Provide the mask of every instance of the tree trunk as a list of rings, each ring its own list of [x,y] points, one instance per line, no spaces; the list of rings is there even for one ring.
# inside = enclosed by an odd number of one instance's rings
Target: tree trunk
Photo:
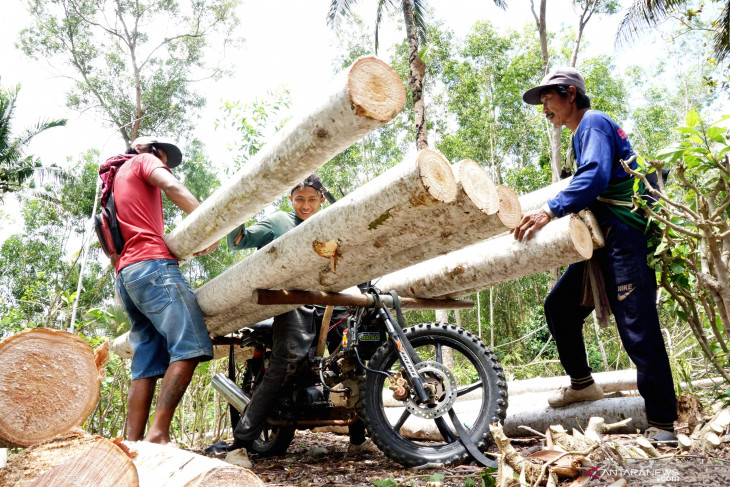
[[[99,395],[100,371],[106,361],[100,358],[97,364],[94,352],[81,338],[64,331],[36,328],[13,335],[0,342],[0,421],[0,442],[10,446],[25,447],[45,441],[58,435],[65,434],[81,426],[95,406]]]
[[[250,298],[256,288],[270,289],[283,282],[288,282],[301,275],[312,276],[327,268],[337,273],[340,262],[358,258],[349,251],[361,243],[392,239],[395,233],[406,234],[411,229],[401,226],[407,222],[433,220],[444,203],[451,203],[456,199],[457,187],[450,165],[439,153],[425,149],[419,153],[415,161],[399,164],[326,209],[319,212],[303,223],[207,283],[196,291],[199,304],[205,315],[210,316],[222,313]],[[312,286],[306,290],[316,290]]]
[[[462,296],[509,280],[591,258],[593,247],[590,232],[578,216],[570,215],[545,225],[530,241],[517,242],[511,234],[492,239],[402,270],[382,278],[378,283],[379,288],[387,291],[394,290],[405,296],[424,297]]]
[[[382,223],[391,225],[381,238],[360,237],[349,246],[348,242],[339,241],[336,270],[329,266],[311,267],[297,275],[280,273],[278,279],[258,288],[339,291],[415,263],[500,233],[516,225],[520,218],[519,207],[516,195],[507,188],[497,188],[497,193],[506,195],[500,199],[500,210],[491,215],[485,215],[483,211],[494,212],[494,206],[482,195],[490,186],[491,180],[483,169],[471,161],[458,166],[457,173],[470,174],[459,187],[457,199],[454,203],[433,205],[429,212],[413,219],[392,210],[392,217]],[[215,335],[222,335],[293,308],[278,306],[263,308],[249,300],[239,300],[235,307],[207,319],[209,330]],[[362,236],[364,232],[353,225],[341,235]],[[352,221],[350,217],[336,218],[332,215],[328,228],[332,228],[336,221]],[[480,187],[481,204],[476,196],[472,199],[467,194]],[[342,201],[325,211],[335,211]],[[272,266],[280,268],[280,260],[276,260]],[[315,216],[301,226],[308,226]],[[278,240],[287,239],[288,233]],[[509,226],[505,226],[502,220],[507,221]],[[243,262],[254,258],[256,253]]]
[[[232,465],[221,460],[210,458],[177,448],[140,441],[123,443],[135,454],[134,463],[140,476],[140,485],[154,487],[251,487],[264,486],[264,484],[253,472],[248,469]]]
[[[523,437],[531,434],[520,426],[524,425],[537,431],[545,431],[552,425],[561,425],[568,430],[585,428],[591,417],[599,416],[605,418],[606,422],[618,422],[628,417],[633,419],[629,424],[611,433],[635,433],[637,429],[643,430],[648,427],[643,397],[637,396],[604,399],[597,401],[575,403],[565,407],[554,409],[548,406],[545,394],[525,394],[518,400],[511,399],[504,425],[504,434],[514,437]],[[400,431],[403,436],[420,439],[442,441],[442,438],[433,420],[410,416],[404,424]],[[476,422],[480,400],[457,402],[454,407],[460,421],[469,426]],[[400,407],[386,407],[385,413],[394,425],[401,416],[404,408]]]
[[[520,206],[516,194],[509,188],[505,186],[499,186],[496,191],[500,196],[500,210],[494,215],[476,215],[471,222],[466,223],[450,230],[445,226],[439,228],[439,233],[432,232],[432,237],[424,239],[417,245],[399,252],[379,256],[377,260],[373,260],[363,272],[364,275],[381,276],[396,271],[426,260],[434,258],[479,242],[512,229],[518,224],[521,218]]]
[[[542,207],[550,199],[556,196],[557,194],[568,186],[572,178],[568,178],[526,194],[519,197],[519,202],[523,212],[525,213]]]
[[[106,439],[85,434],[72,434],[32,446],[11,457],[5,468],[0,469],[0,485],[19,487],[136,487],[140,485],[136,468],[124,449]]]
[[[522,394],[549,392],[557,389],[570,383],[570,376],[559,376],[557,377],[541,377],[530,379],[508,382],[508,390],[510,398]],[[592,375],[596,383],[603,388],[604,393],[633,390],[637,390],[637,381],[636,370],[632,369],[625,370],[604,372],[595,373]]]
[[[394,117],[405,105],[405,94],[401,80],[391,68],[373,56],[359,59],[346,71],[336,79],[330,95],[314,104],[310,111],[295,117],[235,175],[204,202],[166,237],[166,245],[176,257],[183,260],[191,259],[193,253],[206,248],[248,219],[336,155]]]
[[[402,0],[403,11],[407,37],[409,56],[409,68],[410,74],[408,80],[408,84],[412,95],[416,134],[416,144],[418,150],[428,149],[426,116],[425,115],[425,101],[423,98],[423,79],[425,75],[426,66],[422,59],[418,56],[418,37],[413,14],[412,0]]]

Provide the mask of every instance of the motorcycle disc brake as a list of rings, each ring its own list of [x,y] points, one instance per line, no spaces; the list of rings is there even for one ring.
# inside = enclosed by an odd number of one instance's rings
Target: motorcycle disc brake
[[[440,363],[431,361],[424,361],[415,365],[419,375],[424,379],[429,397],[428,403],[421,403],[417,398],[412,395],[406,400],[406,407],[410,413],[418,417],[429,419],[434,419],[442,416],[448,412],[452,407],[457,397],[457,385],[456,380],[453,374],[447,367]]]

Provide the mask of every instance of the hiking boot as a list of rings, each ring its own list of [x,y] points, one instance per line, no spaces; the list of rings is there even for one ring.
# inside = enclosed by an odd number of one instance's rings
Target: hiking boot
[[[380,451],[377,446],[373,443],[371,439],[366,439],[362,444],[356,445],[352,443],[349,444],[347,454],[349,455],[356,456],[361,455],[367,453],[372,453]]]
[[[562,387],[553,393],[548,398],[548,402],[550,406],[554,408],[561,407],[577,402],[584,401],[592,401],[602,399],[604,394],[601,388],[597,383],[594,383],[583,389],[577,390],[570,387]]]
[[[653,443],[659,443],[665,446],[675,447],[678,445],[677,440],[676,434],[672,431],[661,429],[653,426],[646,429],[643,435]]]

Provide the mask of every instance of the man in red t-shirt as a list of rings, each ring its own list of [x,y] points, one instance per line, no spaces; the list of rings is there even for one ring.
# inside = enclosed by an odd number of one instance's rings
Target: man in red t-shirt
[[[171,174],[170,169],[181,163],[182,153],[176,145],[158,138],[144,137],[134,141],[132,147],[138,155],[133,156],[119,168],[114,181],[114,195],[117,217],[125,245],[115,265],[117,273],[116,287],[131,323],[130,343],[134,351],[131,367],[132,383],[128,397],[128,416],[126,431],[129,441],[143,440],[163,444],[170,443],[169,427],[175,410],[189,384],[197,364],[212,358],[213,348],[202,314],[192,290],[182,276],[177,263],[164,242],[164,225],[162,209],[162,191],[177,207],[189,214],[200,204],[186,187]],[[163,376],[153,421],[145,437],[144,433],[157,380]],[[196,254],[196,256],[215,251],[216,244]]]

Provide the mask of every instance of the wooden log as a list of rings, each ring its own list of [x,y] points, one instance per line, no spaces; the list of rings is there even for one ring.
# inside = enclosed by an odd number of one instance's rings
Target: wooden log
[[[0,470],[0,486],[26,487],[136,487],[140,485],[136,468],[123,449],[106,439],[80,433],[61,437],[32,446],[11,457],[5,467]]]
[[[541,208],[546,204],[548,200],[553,198],[561,191],[567,187],[572,179],[572,177],[557,182],[521,196],[519,198],[520,204],[524,213]]]
[[[311,104],[312,108],[292,118],[242,169],[205,201],[165,238],[167,246],[176,257],[183,260],[191,259],[193,253],[206,248],[252,216],[332,158],[398,114],[405,104],[405,92],[401,79],[388,65],[373,57],[362,57],[335,79],[328,95]]]
[[[414,160],[399,164],[346,196],[335,204],[321,211],[198,289],[196,294],[203,313],[212,318],[207,320],[209,330],[215,335],[224,335],[239,328],[231,325],[227,315],[215,320],[216,315],[228,314],[238,316],[243,306],[255,305],[251,300],[254,289],[277,289],[286,288],[315,290],[318,273],[324,270],[346,273],[342,266],[349,268],[359,260],[367,261],[371,256],[357,247],[363,242],[376,242],[387,235],[390,240],[395,232],[406,235],[402,240],[407,241],[427,231],[426,225],[410,229],[406,222],[415,221],[426,222],[444,212],[446,207],[456,199],[457,189],[451,166],[440,154],[430,150],[422,150]],[[358,283],[359,276],[349,275],[354,281],[338,289],[326,289],[337,291]],[[307,284],[306,288],[294,286],[299,275]],[[331,251],[323,253],[322,246],[326,242]]]
[[[370,294],[331,293],[312,291],[270,290],[255,290],[253,300],[260,305],[292,304],[297,305],[350,306],[373,307],[376,299]],[[441,307],[445,309],[470,309],[474,304],[472,300],[435,300],[411,298],[401,298],[400,303],[401,307],[411,309],[437,309],[433,307]],[[393,308],[393,298],[388,295],[381,295],[380,299],[384,307]]]
[[[509,398],[519,394],[529,393],[548,392],[570,384],[570,376],[558,376],[556,377],[541,377],[530,379],[515,381],[508,381],[508,386]],[[595,382],[603,389],[604,393],[632,390],[637,390],[637,374],[635,369],[627,369],[618,371],[600,372],[592,374]]]
[[[437,238],[426,239],[417,245],[402,251],[383,256],[369,264],[367,268],[362,271],[365,275],[381,276],[477,243],[516,227],[521,218],[521,211],[516,192],[505,186],[499,186],[496,191],[499,196],[500,207],[497,213],[493,215],[481,215],[475,220],[452,232],[433,234]]]
[[[98,399],[101,362],[97,365],[94,352],[84,340],[64,331],[36,328],[13,335],[0,342],[0,441],[6,445],[24,447],[39,443],[58,435],[65,434],[81,426],[93,409]]]
[[[348,249],[342,244],[343,255],[338,261],[337,271],[330,267],[323,269],[318,275],[306,274],[288,282],[286,288],[313,289],[337,291],[421,261],[462,247],[503,231],[507,227],[501,221],[511,219],[515,226],[520,218],[518,206],[515,216],[504,209],[499,195],[505,190],[496,187],[484,169],[472,160],[463,160],[451,167],[457,184],[455,201],[434,206],[425,218],[409,219],[395,217],[383,223],[390,229],[376,239],[358,241]],[[515,193],[513,204],[518,205]]]
[[[470,294],[473,289],[483,289],[519,277],[587,259],[592,255],[593,245],[589,231],[580,218],[574,214],[549,223],[530,240],[519,242],[509,235],[486,241],[410,267],[384,277],[378,283],[378,287],[385,291],[396,290],[400,295],[425,298],[462,295]]]
[[[140,478],[140,487],[251,487],[264,486],[263,482],[252,472],[248,469],[232,465],[218,459],[210,458],[170,446],[165,446],[142,441],[138,442],[123,442],[135,454],[134,463]]]

